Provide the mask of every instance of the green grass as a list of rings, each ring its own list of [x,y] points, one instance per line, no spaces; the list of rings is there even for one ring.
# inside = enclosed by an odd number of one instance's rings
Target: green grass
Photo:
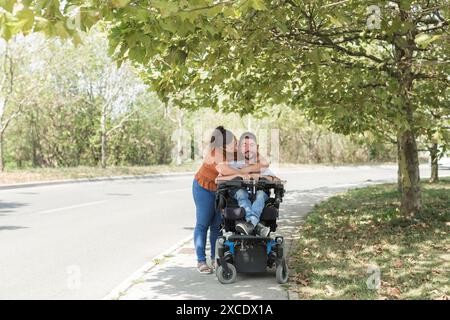
[[[450,239],[449,235],[450,217],[450,179],[443,179],[437,184],[422,183],[423,209],[421,215],[414,221],[402,219],[398,213],[399,195],[394,184],[382,185],[352,190],[347,193],[336,196],[316,206],[301,227],[301,237],[294,245],[290,260],[292,274],[291,289],[298,292],[300,299],[448,299],[450,294]],[[366,282],[376,284],[376,275],[369,266],[379,267],[380,276],[379,288],[369,289]]]

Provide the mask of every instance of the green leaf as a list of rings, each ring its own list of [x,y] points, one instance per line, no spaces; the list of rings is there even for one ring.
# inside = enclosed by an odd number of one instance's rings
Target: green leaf
[[[420,47],[425,48],[430,44],[435,41],[440,39],[441,37],[441,35],[434,35],[432,36],[428,34],[426,34],[422,33],[424,34],[419,34],[415,39],[415,41]]]
[[[127,35],[126,40],[128,47],[131,48],[135,47],[139,36],[136,32],[134,32],[132,33]]]
[[[7,41],[11,39],[12,35],[11,29],[8,24],[7,21],[7,15],[5,14],[1,14],[0,12],[0,37],[4,38]]]
[[[38,32],[42,32],[46,33],[51,23],[50,22],[50,21],[44,18],[40,17],[36,17],[35,20],[36,24],[35,27],[35,31]]]
[[[14,5],[15,5],[16,1],[17,0],[0,0],[0,7],[1,7],[7,11],[11,13],[12,13]]]
[[[63,22],[61,21],[60,21],[55,24],[55,31],[56,35],[64,39],[71,37],[67,30]]]
[[[21,27],[21,31],[25,33],[28,33],[32,28],[34,24],[34,14],[32,10],[28,9],[24,9],[22,10],[17,12],[16,16]]]
[[[267,8],[264,2],[264,0],[252,0],[251,6],[256,10],[260,11],[264,11],[268,9]]]
[[[165,18],[173,14],[178,11],[179,8],[178,7],[175,3],[164,0],[155,0],[150,3],[161,12],[161,17]]]
[[[333,25],[335,25],[337,27],[342,27],[343,25],[343,23],[336,17],[329,15],[329,18]]]
[[[114,7],[118,8],[122,8],[126,6],[127,6],[130,1],[131,0],[112,0],[112,3]]]
[[[143,62],[145,57],[146,51],[144,48],[140,47],[131,48],[128,54],[130,59],[131,59],[134,61],[141,63]]]

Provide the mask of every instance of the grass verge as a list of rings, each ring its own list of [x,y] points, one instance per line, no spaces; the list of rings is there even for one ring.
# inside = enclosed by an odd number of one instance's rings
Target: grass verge
[[[450,222],[450,179],[442,179],[438,184],[422,183],[423,209],[420,217],[414,221],[408,221],[398,217],[399,195],[394,184],[387,184],[352,190],[344,194],[336,196],[316,206],[306,219],[300,230],[301,237],[294,245],[290,258],[291,276],[291,290],[298,292],[300,299],[448,299],[450,294],[450,239],[449,234]]]

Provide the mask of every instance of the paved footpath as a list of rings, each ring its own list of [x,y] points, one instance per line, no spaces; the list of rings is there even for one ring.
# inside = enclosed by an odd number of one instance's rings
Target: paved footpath
[[[257,274],[253,275],[239,274],[236,283],[229,285],[222,285],[217,280],[215,274],[205,275],[198,273],[195,268],[196,261],[192,238],[185,240],[170,252],[164,253],[143,268],[108,295],[105,299],[144,300],[166,299],[173,300],[195,299],[193,300],[213,299],[224,300],[228,299],[275,300],[295,299],[296,295],[289,295],[289,285],[278,285],[275,279],[275,270],[270,270],[264,274]],[[288,249],[294,240],[298,238],[297,227],[303,220],[313,205],[337,193],[345,191],[349,187],[340,187],[330,188],[327,187],[309,190],[287,192],[280,211],[279,227],[276,233],[285,236]],[[360,186],[368,185],[372,183],[365,183]]]

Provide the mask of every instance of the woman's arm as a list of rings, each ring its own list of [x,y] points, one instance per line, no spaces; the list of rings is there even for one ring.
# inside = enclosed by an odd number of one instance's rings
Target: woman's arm
[[[263,157],[259,156],[259,160],[258,162],[247,166],[241,169],[242,172],[245,173],[260,173],[262,169],[265,169],[269,167],[270,165],[270,163]]]
[[[216,165],[216,169],[219,173],[220,175],[225,176],[238,175],[242,173],[241,170],[230,167],[227,163],[226,163],[223,162]]]
[[[239,177],[245,179],[243,180],[248,180],[249,178],[248,176],[239,174],[234,174],[236,175],[222,176],[218,176],[216,180],[216,184],[219,181],[227,181],[232,180]]]
[[[241,170],[232,167],[228,165],[227,159],[225,158],[221,152],[214,152],[213,155],[213,160],[216,165],[215,167],[216,169],[219,173],[219,175],[226,176],[241,174]]]

